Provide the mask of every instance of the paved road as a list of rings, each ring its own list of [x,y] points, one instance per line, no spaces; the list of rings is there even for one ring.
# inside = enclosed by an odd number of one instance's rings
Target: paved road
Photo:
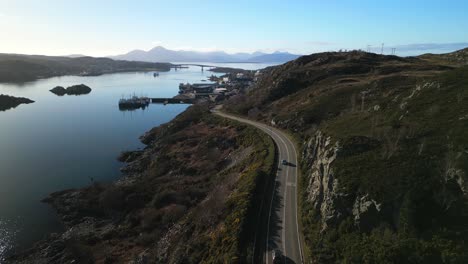
[[[302,246],[300,242],[297,209],[297,185],[298,181],[297,164],[297,154],[295,146],[289,138],[281,131],[265,124],[238,117],[218,112],[214,112],[223,117],[232,119],[257,127],[266,133],[271,136],[277,146],[279,155],[278,173],[277,173],[271,198],[269,196],[269,203],[266,205],[269,212],[268,222],[264,225],[260,225],[259,228],[266,228],[266,236],[264,236],[264,241],[256,241],[257,247],[263,248],[264,256],[263,258],[265,263],[273,263],[272,258],[273,250],[280,249],[285,257],[285,263],[302,263]],[[289,164],[284,166],[281,160],[286,160]],[[259,245],[259,243],[264,243],[264,245]]]

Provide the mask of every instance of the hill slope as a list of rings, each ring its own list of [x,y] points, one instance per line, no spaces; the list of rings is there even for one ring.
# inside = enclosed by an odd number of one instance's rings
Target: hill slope
[[[281,66],[266,69],[257,85],[244,95],[233,98],[226,105],[227,110],[270,123],[293,132],[302,148],[302,216],[308,256],[315,263],[466,263],[468,259],[468,183],[468,140],[466,136],[468,129],[468,67],[458,64],[429,60],[424,56],[420,58],[404,58],[357,52],[343,53],[324,53],[305,56]]]
[[[453,52],[444,54],[425,54],[420,56],[420,58],[436,63],[440,63],[452,65],[468,65],[468,48],[467,48]]]

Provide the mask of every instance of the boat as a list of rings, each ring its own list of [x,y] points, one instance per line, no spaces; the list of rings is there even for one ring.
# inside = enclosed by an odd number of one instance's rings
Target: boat
[[[159,76],[159,72],[154,72],[153,75],[154,77],[158,77]]]
[[[141,108],[144,109],[150,104],[151,100],[150,98],[146,97],[141,97],[133,96],[129,98],[123,98],[119,100],[119,109],[122,110],[133,110]]]

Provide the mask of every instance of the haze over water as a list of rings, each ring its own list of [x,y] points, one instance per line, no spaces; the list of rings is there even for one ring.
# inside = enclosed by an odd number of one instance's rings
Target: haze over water
[[[131,112],[121,112],[118,108],[118,101],[121,97],[133,94],[151,97],[171,97],[177,94],[179,82],[199,82],[213,73],[208,71],[202,72],[197,66],[192,68],[160,73],[159,77],[153,77],[153,73],[121,73],[90,77],[67,76],[51,78],[23,84],[0,84],[0,94],[31,98],[35,103],[27,105],[21,105],[0,114],[0,262],[7,250],[12,248],[19,249],[29,246],[49,233],[60,230],[60,225],[52,209],[40,201],[52,192],[89,185],[91,180],[103,182],[114,180],[120,176],[119,168],[124,165],[116,160],[120,152],[145,147],[138,138],[146,131],[170,120],[186,109],[187,105],[165,105],[152,104],[145,110],[138,110]],[[84,83],[93,89],[89,95],[60,97],[48,91],[58,85],[64,87]],[[222,66],[255,69],[270,66],[263,64],[251,64],[239,65],[227,64]]]

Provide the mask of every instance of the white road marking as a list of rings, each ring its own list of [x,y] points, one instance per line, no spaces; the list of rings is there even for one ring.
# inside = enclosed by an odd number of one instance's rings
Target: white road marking
[[[285,185],[284,189],[283,202],[283,217],[282,222],[283,220],[282,237],[283,251],[285,256],[287,256],[286,245],[286,215],[287,195],[287,189]],[[289,151],[286,145],[280,136],[280,139],[285,146],[286,148],[287,158],[288,162],[290,160]],[[289,182],[288,181],[289,175],[289,167],[286,171],[286,176],[285,183]]]
[[[304,262],[303,259],[302,249],[300,236],[299,229],[298,218],[297,213],[298,215],[297,207],[296,209],[295,216],[296,222],[296,226],[297,232],[298,242],[300,257],[301,258],[300,260],[302,264]],[[297,164],[297,153],[295,153],[295,157],[296,173],[296,184],[299,176],[298,169],[299,164]],[[287,141],[292,145],[295,150],[295,147],[292,141],[286,136]],[[298,201],[297,189],[295,193],[296,201],[296,205]]]

